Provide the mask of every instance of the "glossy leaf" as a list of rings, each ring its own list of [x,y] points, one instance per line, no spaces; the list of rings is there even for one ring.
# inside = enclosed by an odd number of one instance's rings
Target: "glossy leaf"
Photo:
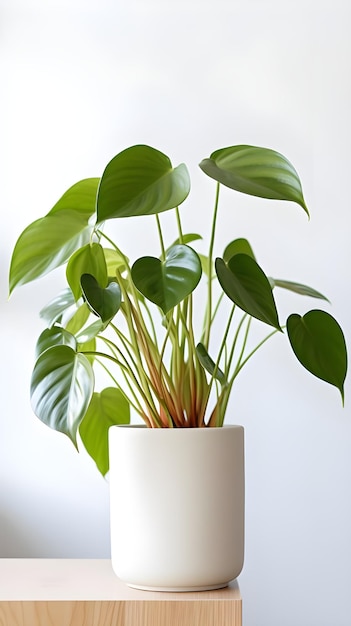
[[[77,212],[87,222],[95,212],[96,208],[96,197],[100,179],[98,178],[89,178],[79,181],[68,189],[50,211],[47,215],[53,215],[59,213],[71,212],[72,211]]]
[[[300,295],[308,296],[319,299],[322,299],[326,301],[329,301],[324,295],[312,288],[306,285],[290,281],[275,279],[270,277],[269,279],[272,287],[278,287],[286,289],[296,293]]]
[[[166,211],[179,205],[185,200],[190,190],[190,181],[188,171],[184,163],[174,169],[167,156],[155,149],[145,145],[135,145],[118,154],[111,160],[104,171],[98,191],[97,206],[98,222],[115,218],[155,214]]]
[[[293,201],[297,203],[309,214],[304,199],[300,179],[294,167],[282,154],[270,149],[246,145],[239,145],[221,149],[212,153],[209,159],[205,159],[200,163],[200,167],[207,175],[228,187],[243,193],[264,198]]]
[[[136,287],[145,297],[159,306],[165,314],[178,304],[195,289],[201,277],[201,262],[196,252],[188,246],[179,244],[174,246],[167,252],[165,262],[153,257],[144,257],[137,260],[132,267],[132,278]]]
[[[223,260],[227,263],[234,255],[239,254],[246,254],[250,256],[255,260],[255,256],[251,247],[250,243],[244,238],[238,238],[227,245],[224,251],[223,256]]]
[[[99,393],[94,393],[87,412],[79,428],[79,432],[84,446],[89,454],[94,460],[101,474],[104,475],[109,471],[108,432],[110,426],[121,424],[129,424],[130,420],[130,413],[129,404],[120,390],[110,386]]]
[[[106,324],[102,322],[100,318],[76,334],[76,338],[79,345],[88,343],[97,337],[99,333],[103,331],[106,326]]]
[[[107,275],[107,270],[104,252],[102,246],[96,242],[82,247],[73,254],[70,258],[67,265],[66,272],[67,281],[70,286],[75,299],[77,300],[82,296],[81,281],[81,276],[84,274],[90,274],[94,276],[98,283],[104,287],[106,287],[108,282]]]
[[[94,385],[94,375],[90,362],[84,355],[77,353],[69,346],[64,345],[51,347],[40,355],[35,364],[31,380],[31,399],[33,411],[41,421],[50,427],[67,435],[76,446],[76,435],[78,426],[85,414],[92,396]]]
[[[54,326],[44,330],[40,335],[37,341],[35,350],[35,354],[36,358],[46,350],[51,347],[58,345],[66,345],[70,346],[75,351],[77,343],[75,337],[71,333],[59,326]]]
[[[297,314],[290,315],[287,321],[287,332],[293,350],[300,363],[309,371],[317,377],[333,385],[338,388],[344,402],[344,383],[347,371],[347,354],[345,340],[343,332],[338,323],[331,315],[324,311],[318,310],[312,310],[302,317]]]
[[[217,368],[215,363],[208,353],[205,347],[201,342],[196,347],[196,352],[199,360],[201,364],[207,372],[221,383],[222,385],[226,383],[225,375],[222,370],[218,367]]]
[[[48,214],[44,217],[35,221],[24,230],[18,239],[14,248],[10,266],[9,287],[11,293],[15,287],[32,281],[46,274],[66,262],[71,255],[76,249],[89,242],[92,229],[89,219],[95,210],[95,203],[98,179],[86,179],[78,183],[69,189]]]
[[[269,281],[263,271],[253,258],[245,254],[236,254],[229,260],[227,264],[221,259],[216,259],[215,265],[218,279],[224,291],[231,300],[240,308],[252,316],[280,330],[277,310]]]
[[[112,320],[118,311],[121,305],[121,290],[117,282],[112,282],[108,284],[106,288],[101,288],[95,277],[89,274],[83,274],[81,278],[81,285],[84,296],[89,306],[94,313],[101,318],[102,322],[106,323]]]
[[[61,321],[65,313],[71,310],[74,312],[77,308],[76,303],[70,287],[63,290],[56,296],[46,305],[41,309],[40,313],[40,317],[50,326],[55,323]]]

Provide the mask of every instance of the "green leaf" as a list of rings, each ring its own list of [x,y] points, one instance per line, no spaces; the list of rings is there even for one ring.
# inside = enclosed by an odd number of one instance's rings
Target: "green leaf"
[[[70,332],[73,335],[75,335],[82,329],[89,318],[91,312],[86,302],[83,302],[69,319],[65,325],[66,330]]]
[[[96,191],[99,179],[86,179],[76,184],[70,188],[46,216],[30,224],[22,233],[15,244],[10,265],[9,284],[10,295],[15,287],[32,281],[46,274],[66,262],[71,255],[76,249],[89,242],[92,228],[89,224],[89,219],[95,210]]]
[[[176,239],[168,249],[169,249],[175,245],[182,244],[188,244],[193,242],[194,241],[201,240],[202,238],[203,237],[199,234],[195,233],[189,233],[187,234],[183,234],[181,238],[179,237]]]
[[[188,246],[179,244],[174,246],[167,251],[165,262],[153,257],[144,257],[137,260],[132,267],[132,278],[136,287],[145,297],[159,306],[165,314],[178,304],[195,289],[201,277],[201,262],[196,252]]]
[[[92,365],[93,363],[96,355],[94,354],[87,354],[87,352],[91,352],[95,353],[96,349],[96,341],[95,337],[94,337],[83,343],[79,342],[78,341],[78,346],[77,348],[79,352],[84,354],[90,362]]]
[[[95,339],[98,334],[105,329],[106,325],[102,322],[100,318],[82,330],[75,336],[79,345],[83,345]]]
[[[126,265],[126,261],[116,250],[108,248],[104,248],[103,251],[104,251],[105,259],[107,270],[108,277],[116,279],[116,272],[117,270],[121,272],[125,269]]]
[[[276,279],[270,277],[269,279],[271,284],[272,288],[277,287],[283,288],[294,292],[300,295],[310,296],[318,299],[322,299],[329,302],[329,301],[324,295],[312,288],[303,284],[298,283],[284,280]]]
[[[261,268],[251,256],[244,254],[237,254],[229,260],[227,264],[221,259],[216,259],[215,265],[218,279],[224,291],[231,300],[239,307],[250,315],[280,330],[278,315],[271,287],[268,279]]]
[[[144,145],[135,145],[121,152],[110,161],[103,174],[98,192],[97,205],[98,222],[113,218],[155,214],[166,211],[179,205],[186,199],[190,190],[190,183],[188,171],[184,163],[174,169],[168,157],[154,148]]]
[[[273,150],[265,148],[245,145],[239,145],[221,149],[212,153],[209,159],[204,159],[200,164],[200,168],[210,177],[230,188],[243,193],[264,198],[293,201],[300,205],[308,215],[308,210],[304,200],[300,179],[294,167],[283,155]]]
[[[81,284],[84,296],[93,313],[100,317],[103,323],[107,323],[111,321],[118,311],[121,305],[121,290],[117,282],[110,282],[106,288],[101,288],[95,277],[89,274],[83,274],[81,277]]]
[[[205,347],[201,342],[196,347],[197,356],[201,364],[207,372],[209,372],[211,376],[218,380],[222,385],[226,384],[226,379],[225,375],[221,369],[218,366],[217,368],[215,363],[208,353]]]
[[[107,274],[107,270],[104,252],[102,246],[96,242],[82,247],[78,250],[70,257],[66,270],[67,281],[69,284],[76,300],[77,300],[82,296],[81,281],[81,276],[84,274],[90,274],[94,276],[98,283],[104,287],[106,287],[108,282]]]
[[[86,415],[80,425],[79,430],[80,436],[87,451],[94,460],[101,474],[104,475],[109,471],[108,432],[110,426],[121,424],[129,424],[130,420],[130,413],[129,404],[119,389],[111,387],[105,389],[99,393],[94,393]]]
[[[77,343],[75,337],[69,332],[63,328],[59,326],[54,326],[44,330],[40,335],[37,341],[35,351],[36,358],[41,354],[47,349],[56,345],[66,345],[70,346],[75,351]]]
[[[198,255],[200,259],[201,263],[202,271],[209,279],[210,276],[209,257],[200,253]],[[212,262],[211,267],[211,280],[215,278],[216,276],[214,269],[214,265]]]
[[[291,346],[297,358],[304,367],[317,377],[333,385],[339,389],[344,403],[344,383],[347,371],[347,349],[343,332],[337,321],[327,312],[320,310],[312,310],[302,317],[297,314],[290,315],[287,321],[287,331]]]
[[[71,309],[73,313],[77,308],[77,306],[72,292],[70,288],[67,288],[63,290],[56,296],[46,305],[41,309],[40,313],[40,317],[50,326],[56,322],[61,321],[64,314],[69,312]]]
[[[50,211],[48,215],[53,215],[57,213],[63,213],[67,211],[72,212],[76,212],[87,222],[96,210],[96,197],[100,178],[88,178],[80,181],[75,184],[68,189]]]
[[[94,375],[90,362],[84,355],[77,353],[70,347],[66,345],[52,347],[43,352],[36,361],[32,374],[30,391],[33,411],[41,421],[50,427],[67,435],[76,446],[76,435],[78,426],[85,414],[90,402],[94,385]]]
[[[238,238],[227,245],[223,254],[223,260],[227,263],[234,255],[239,254],[245,254],[251,256],[255,261],[255,256],[252,249],[250,243],[246,239],[242,238]]]

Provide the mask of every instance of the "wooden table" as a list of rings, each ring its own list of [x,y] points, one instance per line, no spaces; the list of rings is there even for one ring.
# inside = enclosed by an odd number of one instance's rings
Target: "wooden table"
[[[120,581],[114,574],[109,560],[99,559],[0,559],[0,626],[242,626],[242,603],[238,584],[234,581],[229,587],[217,591],[189,593],[146,592],[130,588]]]

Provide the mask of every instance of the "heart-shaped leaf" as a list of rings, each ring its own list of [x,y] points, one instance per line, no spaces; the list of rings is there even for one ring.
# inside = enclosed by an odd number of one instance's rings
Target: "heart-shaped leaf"
[[[324,295],[312,288],[306,285],[290,281],[283,280],[279,279],[269,278],[272,288],[276,286],[282,288],[289,290],[298,294],[312,297],[329,301]]]
[[[10,294],[15,287],[32,281],[46,274],[66,262],[71,255],[76,249],[89,242],[92,230],[89,219],[95,211],[96,195],[99,179],[92,178],[83,180],[77,183],[67,191],[49,213],[44,217],[35,221],[24,230],[16,242],[11,260],[9,280]]]
[[[215,264],[217,276],[222,288],[229,298],[239,307],[250,315],[280,330],[278,315],[271,287],[268,279],[261,268],[251,256],[244,254],[236,254],[226,263],[221,259],[217,258]]]
[[[296,202],[309,214],[304,199],[300,179],[294,167],[282,154],[270,149],[246,145],[239,145],[221,149],[212,153],[209,159],[205,159],[200,163],[200,167],[207,175],[228,187],[243,193],[264,198],[286,200]]]
[[[107,323],[111,321],[118,311],[121,305],[121,290],[117,282],[112,282],[105,288],[101,288],[95,277],[89,274],[83,274],[81,277],[81,285],[84,296],[93,313],[100,317],[103,323]]]
[[[109,471],[108,432],[110,426],[120,424],[129,424],[130,420],[130,411],[129,404],[120,390],[113,387],[105,389],[99,393],[94,393],[88,409],[79,427],[79,432],[84,446],[89,454],[94,460],[101,474],[104,475]]]
[[[89,360],[83,355],[75,352],[71,347],[64,345],[50,347],[40,355],[35,364],[32,375],[30,392],[33,411],[41,421],[50,427],[67,435],[76,446],[76,435],[78,426],[85,414],[90,402],[94,386],[94,374]]]
[[[290,315],[287,321],[287,332],[293,350],[297,358],[304,367],[317,377],[333,385],[338,388],[344,402],[344,383],[347,371],[347,349],[343,332],[337,321],[327,312],[320,310],[312,310],[302,317],[297,314]]]
[[[81,283],[81,276],[84,274],[90,274],[94,276],[99,284],[106,288],[108,282],[107,271],[105,256],[102,246],[98,243],[92,243],[82,247],[71,256],[68,262],[66,270],[66,277],[76,300],[80,298],[82,294]]]
[[[179,205],[185,200],[190,190],[190,181],[188,171],[184,163],[174,169],[168,157],[154,148],[144,145],[137,145],[124,150],[113,158],[106,167],[102,177],[98,192],[97,205],[97,212],[98,222],[113,218],[155,214],[166,211]]]
[[[145,297],[159,306],[165,314],[178,304],[195,289],[201,277],[201,263],[197,254],[193,249],[186,245],[178,244],[169,249],[164,262],[154,257],[144,257],[137,260],[132,267],[132,278],[136,287]]]

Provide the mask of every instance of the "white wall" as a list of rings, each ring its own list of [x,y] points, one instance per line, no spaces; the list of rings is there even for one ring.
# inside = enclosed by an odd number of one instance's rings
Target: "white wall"
[[[262,145],[282,151],[298,168],[312,217],[310,223],[300,208],[223,194],[225,203],[238,206],[238,214],[224,219],[218,242],[226,235],[249,237],[265,270],[275,276],[305,282],[328,294],[351,347],[349,148],[351,136],[350,10],[347,1],[302,0],[188,1],[136,0],[0,0],[1,108],[1,355],[0,482],[0,557],[109,557],[108,486],[85,455],[76,453],[68,440],[45,427],[31,413],[28,390],[35,338],[42,328],[37,311],[62,286],[59,272],[55,286],[45,279],[29,290],[23,286],[7,302],[7,274],[12,247],[24,226],[46,213],[70,184],[88,176],[99,176],[108,159],[133,143],[147,143],[168,153],[174,163],[187,162],[193,179],[190,223],[196,229],[213,200],[213,187],[196,166],[215,149],[240,142]],[[264,349],[239,380],[230,405],[229,421],[243,423],[246,429],[247,520],[246,563],[239,581],[244,598],[244,626],[348,626],[351,547],[351,413],[350,376],[346,388],[346,404],[343,410],[337,391],[313,378],[296,364],[282,338]],[[130,231],[128,244],[137,251],[141,243]],[[315,306],[315,302],[298,302],[297,307]]]

